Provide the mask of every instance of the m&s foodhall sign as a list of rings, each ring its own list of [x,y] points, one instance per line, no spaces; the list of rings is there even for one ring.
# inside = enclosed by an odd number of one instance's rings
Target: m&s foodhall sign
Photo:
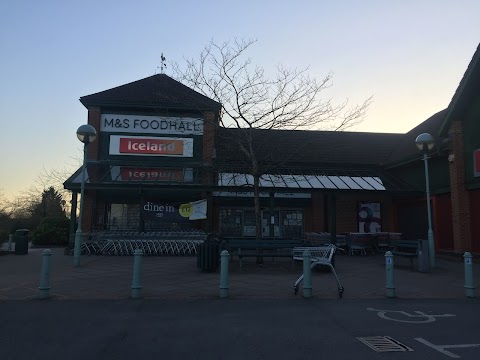
[[[181,117],[168,117],[154,116],[134,115],[102,114],[101,117],[100,131],[106,132],[127,133],[162,134],[193,135],[203,135],[203,120],[199,118]]]

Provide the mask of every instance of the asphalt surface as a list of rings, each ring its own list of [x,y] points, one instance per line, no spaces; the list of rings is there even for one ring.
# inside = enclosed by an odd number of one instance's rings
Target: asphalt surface
[[[0,325],[0,340],[1,358],[7,360],[40,359],[191,359],[440,359],[456,358],[480,359],[480,339],[478,328],[480,317],[478,300],[351,299],[276,300],[258,299],[200,299],[195,300],[123,300],[5,301],[1,302],[2,318]],[[358,339],[387,336],[412,351],[393,351],[377,352]],[[386,310],[382,318],[380,310]]]

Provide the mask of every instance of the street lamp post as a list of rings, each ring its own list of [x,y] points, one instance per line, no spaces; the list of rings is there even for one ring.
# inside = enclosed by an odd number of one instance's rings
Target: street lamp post
[[[79,140],[84,144],[83,151],[83,163],[82,167],[81,188],[80,208],[79,213],[77,230],[75,234],[74,255],[74,266],[76,267],[80,266],[81,245],[82,241],[82,231],[81,226],[82,222],[83,208],[84,192],[85,184],[86,162],[86,148],[89,143],[93,142],[96,138],[96,131],[94,127],[90,125],[86,124],[79,127],[76,133]]]
[[[435,249],[434,234],[432,228],[432,226],[430,200],[429,177],[428,164],[428,153],[434,146],[435,142],[433,136],[428,133],[423,133],[416,137],[415,143],[417,147],[423,154],[422,159],[424,162],[425,173],[426,187],[427,208],[428,222],[428,240],[429,250],[430,268],[433,269],[435,265]]]

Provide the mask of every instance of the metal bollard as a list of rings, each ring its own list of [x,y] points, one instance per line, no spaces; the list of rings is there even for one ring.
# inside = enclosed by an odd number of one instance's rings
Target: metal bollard
[[[385,254],[386,266],[386,295],[388,298],[392,298],[396,297],[395,293],[394,276],[394,257],[391,251],[387,251]]]
[[[131,288],[131,298],[137,299],[136,298],[141,298],[141,290],[142,288],[141,281],[142,261],[143,251],[137,248],[134,252],[134,259],[133,276]]]
[[[9,235],[8,244],[8,251],[11,252],[12,250],[13,234],[11,234]]]
[[[227,250],[223,250],[220,255],[221,257],[220,278],[219,294],[220,298],[227,298],[229,295],[228,266],[229,268],[229,254]]]
[[[466,297],[470,298],[474,298],[475,296],[475,289],[473,275],[473,257],[471,253],[469,252],[465,252],[463,256],[464,258],[465,283],[464,287],[465,289],[465,293]]]
[[[312,297],[312,279],[311,262],[310,260],[311,254],[309,250],[305,250],[303,253],[303,276],[304,274],[303,283],[303,296],[304,298],[308,298]]]
[[[50,297],[49,291],[50,289],[50,261],[52,253],[50,249],[45,249],[42,253],[43,260],[42,261],[42,265],[39,289],[38,297],[41,299],[46,299]]]

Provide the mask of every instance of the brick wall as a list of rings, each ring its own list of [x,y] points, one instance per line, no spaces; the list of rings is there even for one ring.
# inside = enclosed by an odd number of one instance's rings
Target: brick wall
[[[469,193],[465,188],[465,173],[464,144],[463,125],[461,121],[454,121],[449,130],[449,136],[452,140],[452,153],[454,157],[453,161],[449,161],[450,181],[451,193],[452,215],[454,246],[454,252],[459,253],[466,251],[472,251],[471,227],[470,200]]]
[[[358,206],[358,201],[355,197],[337,196],[336,199],[336,229],[337,233],[348,232],[357,232],[358,230],[357,216]]]
[[[85,191],[84,201],[83,202],[82,225],[82,232],[88,232],[92,231],[92,226],[94,223],[94,218],[93,220],[94,212],[94,204],[95,200],[96,192],[95,190],[88,190],[90,191]]]
[[[311,225],[307,228],[307,221],[305,226],[305,232],[321,232],[325,231],[326,227],[325,222],[325,195],[315,191],[312,195],[311,204],[312,202],[311,211]]]
[[[384,194],[377,192],[373,192],[370,194],[351,194],[345,193],[336,195],[336,229],[337,233],[348,232],[358,232],[358,203],[364,201],[379,202],[381,206],[382,231],[396,231],[394,220],[394,208],[393,201],[390,195]],[[327,200],[326,195],[321,192],[312,193],[311,207],[305,208],[305,232],[322,232],[327,231],[328,225],[326,222]]]
[[[88,124],[93,126],[97,132],[97,139],[92,143],[87,146],[87,159],[92,160],[98,160],[99,156],[99,144],[101,115],[101,107],[88,107]]]
[[[94,210],[95,216],[95,220],[92,226],[93,226],[93,230],[105,230],[105,207],[106,203],[104,199],[97,197],[96,201],[96,205]]]
[[[377,192],[373,192],[370,194],[353,194],[337,195],[336,212],[337,219],[336,224],[337,233],[348,232],[358,232],[358,206],[359,202],[380,202],[381,219],[382,231],[395,231],[393,217],[393,202],[391,196]]]
[[[99,156],[99,144],[101,113],[101,108],[97,107],[89,107],[88,110],[88,124],[93,126],[97,132],[97,137],[95,141],[87,145],[87,160],[98,160]],[[92,231],[92,226],[96,223],[94,217],[96,212],[94,208],[96,192],[92,190],[85,189],[85,194],[83,203],[82,224],[82,231],[87,232]]]

